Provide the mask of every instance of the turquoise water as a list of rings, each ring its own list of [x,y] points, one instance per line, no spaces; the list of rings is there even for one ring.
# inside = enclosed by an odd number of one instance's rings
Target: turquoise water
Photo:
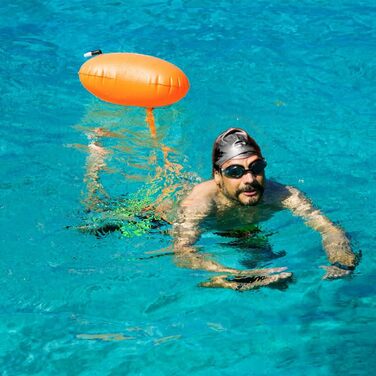
[[[140,1],[14,1],[0,3],[1,138],[0,222],[1,226],[0,368],[2,375],[338,375],[370,375],[375,368],[375,201],[375,86],[376,8],[371,1]],[[156,171],[151,156],[161,165],[161,151],[150,141],[143,111],[101,103],[82,88],[76,75],[86,51],[98,48],[107,52],[126,51],[154,55],[173,62],[184,70],[192,83],[188,96],[178,104],[155,111],[160,143],[174,149],[170,161],[183,165],[185,172],[209,179],[211,143],[219,132],[233,125],[246,128],[259,142],[268,161],[268,176],[301,189],[335,222],[347,230],[355,251],[362,250],[362,260],[351,278],[329,282],[320,280],[324,272],[318,267],[327,263],[319,236],[286,211],[259,225],[273,251],[283,257],[258,261],[259,266],[288,266],[296,277],[286,290],[266,289],[241,293],[227,290],[198,288],[198,284],[210,277],[209,273],[175,267],[172,256],[163,250],[171,244],[170,235],[156,231],[127,239],[116,233],[99,238],[70,229],[88,219],[83,207],[88,138],[95,127],[102,127],[112,133],[100,141],[108,154],[101,178],[107,192],[115,201],[142,188]],[[243,267],[251,256],[242,247],[223,245],[223,238],[207,233],[200,242],[202,249],[228,265]]]

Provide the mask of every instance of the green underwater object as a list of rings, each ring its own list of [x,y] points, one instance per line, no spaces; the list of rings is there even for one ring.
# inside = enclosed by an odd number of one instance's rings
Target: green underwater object
[[[152,227],[150,219],[144,219],[146,220],[141,220],[137,222],[130,222],[123,224],[120,228],[120,230],[123,236],[130,238],[136,236],[141,236],[150,231]]]
[[[110,200],[105,200],[101,199],[96,206],[96,211],[90,212],[83,225],[78,227],[79,231],[93,234],[97,236],[102,236],[115,231],[119,231],[126,238],[138,237],[165,226],[169,224],[173,220],[168,217],[174,214],[174,207],[186,189],[192,185],[193,181],[197,182],[198,178],[193,175],[183,173],[178,176],[172,171],[162,169],[158,175],[138,189],[136,192],[128,194],[124,197],[120,199]],[[165,202],[174,204],[168,206],[168,209],[164,209],[162,214],[160,209],[160,205]],[[160,210],[158,215],[157,206]]]
[[[120,207],[118,207],[112,211],[112,216],[122,223],[119,229],[124,237],[130,238],[137,236],[141,236],[149,232],[154,228],[159,227],[161,220],[161,218],[155,214],[152,206],[153,202],[153,198],[149,195],[146,195],[142,198],[138,197],[146,193],[144,189],[141,189],[123,202]]]
[[[129,238],[141,236],[150,232],[151,230],[159,228],[168,223],[155,213],[153,205],[155,202],[155,197],[159,190],[151,183],[148,187],[143,187],[136,192],[123,199],[105,203],[102,203],[100,212],[91,213],[90,217],[86,220],[84,225],[77,227],[81,232],[90,233],[99,236],[103,236],[111,232],[120,231],[124,237]]]

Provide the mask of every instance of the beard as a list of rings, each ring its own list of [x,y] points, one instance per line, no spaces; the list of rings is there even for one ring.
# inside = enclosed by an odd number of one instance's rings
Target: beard
[[[250,206],[257,205],[261,199],[263,195],[264,191],[264,187],[257,181],[255,179],[252,183],[248,184],[247,184],[241,188],[238,189],[235,194],[239,203],[246,206]]]

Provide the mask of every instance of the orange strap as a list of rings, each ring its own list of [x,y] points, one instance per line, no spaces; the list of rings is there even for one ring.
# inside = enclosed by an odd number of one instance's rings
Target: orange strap
[[[146,121],[149,127],[150,132],[153,139],[156,139],[157,135],[156,131],[155,120],[153,112],[153,108],[149,108],[151,107],[147,108],[146,109]]]

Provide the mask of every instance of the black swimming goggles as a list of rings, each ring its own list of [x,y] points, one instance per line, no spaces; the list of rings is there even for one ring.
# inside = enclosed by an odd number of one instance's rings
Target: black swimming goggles
[[[264,170],[267,165],[267,162],[263,159],[257,159],[257,160],[253,162],[249,165],[248,169],[246,169],[241,165],[232,165],[224,169],[220,170],[223,175],[228,178],[238,179],[245,175],[246,173],[250,172],[253,176],[257,176],[262,174]]]

